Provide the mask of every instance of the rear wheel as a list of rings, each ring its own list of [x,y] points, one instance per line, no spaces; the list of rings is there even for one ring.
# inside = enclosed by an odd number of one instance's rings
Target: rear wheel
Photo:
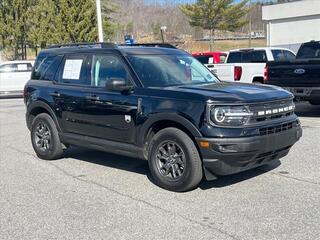
[[[201,180],[203,175],[202,170],[202,163],[197,149],[194,143],[187,134],[180,130],[175,128],[167,128],[160,131],[152,138],[149,150],[149,168],[156,184],[165,189],[178,192],[190,190],[196,187]]]
[[[34,118],[31,127],[31,139],[34,150],[39,158],[43,159],[48,160],[56,159],[61,157],[63,152],[62,145],[59,138],[58,131],[54,122],[49,115],[45,113],[41,113]]]

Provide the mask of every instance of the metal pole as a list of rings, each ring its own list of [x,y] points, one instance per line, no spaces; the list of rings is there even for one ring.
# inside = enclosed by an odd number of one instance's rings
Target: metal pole
[[[161,34],[162,43],[166,42],[164,40],[164,36],[162,28],[161,30],[160,28]]]
[[[166,29],[167,31],[167,27],[166,26],[162,26],[160,27],[161,35],[162,43],[166,42],[165,41],[165,34],[164,36]]]
[[[251,7],[251,0],[249,0],[249,10],[250,8],[249,17],[249,47],[251,47],[252,43],[251,39],[252,37],[251,38],[252,26],[252,22]]]
[[[98,32],[99,42],[103,42],[103,33],[102,24],[101,9],[101,2],[100,0],[96,0],[96,4],[97,18],[98,28]]]

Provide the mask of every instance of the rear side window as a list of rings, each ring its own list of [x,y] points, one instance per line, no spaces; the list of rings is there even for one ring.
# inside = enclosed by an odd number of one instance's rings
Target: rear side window
[[[266,53],[264,50],[256,50],[252,51],[248,51],[230,52],[227,61],[227,63],[263,63],[267,62],[267,58]]]
[[[295,59],[295,55],[291,52],[286,50],[282,50],[281,49],[277,50],[271,50],[274,60],[275,61],[289,61]]]
[[[266,53],[264,50],[256,50],[258,51],[253,51],[243,52],[242,55],[242,63],[263,63],[267,62],[267,58]]]
[[[227,59],[227,63],[241,63],[241,54],[242,56],[241,52],[230,52],[228,57]]]
[[[91,85],[91,82],[87,74],[88,59],[87,56],[83,55],[66,55],[64,59],[59,69],[60,69],[58,75],[58,81],[61,83],[69,84],[74,85]]]
[[[32,70],[32,64],[30,63],[18,63],[17,66],[17,72],[28,72]]]
[[[210,56],[195,56],[195,58],[203,64],[208,64],[209,62],[209,60]]]
[[[301,59],[306,58],[304,59],[311,58],[320,58],[320,42],[314,42],[316,43],[309,44],[305,44],[301,46],[297,54],[297,59]]]

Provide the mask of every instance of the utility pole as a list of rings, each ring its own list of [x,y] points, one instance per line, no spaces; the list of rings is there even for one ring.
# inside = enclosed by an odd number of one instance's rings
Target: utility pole
[[[249,0],[249,11],[250,9],[249,16],[249,47],[251,47],[252,43],[252,39],[250,38],[252,38],[251,34],[252,30],[252,21],[251,6],[251,0]]]
[[[99,42],[103,42],[103,31],[102,24],[101,9],[101,2],[100,0],[96,0],[96,6],[97,16],[98,30],[98,34]]]
[[[162,43],[165,43],[165,38],[164,34],[167,29],[167,27],[165,26],[161,26],[160,31],[161,33]]]

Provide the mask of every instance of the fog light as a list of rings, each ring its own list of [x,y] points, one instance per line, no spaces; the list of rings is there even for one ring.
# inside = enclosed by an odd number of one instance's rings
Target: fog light
[[[235,144],[231,144],[227,145],[220,145],[219,147],[219,151],[222,152],[238,152],[238,146]]]

